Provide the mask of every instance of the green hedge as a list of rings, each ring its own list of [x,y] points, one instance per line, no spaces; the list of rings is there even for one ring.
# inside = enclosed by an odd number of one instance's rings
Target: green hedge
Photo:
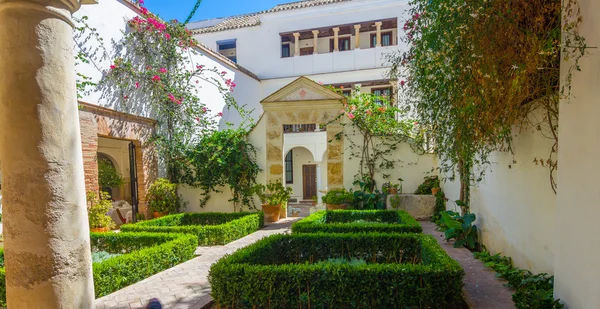
[[[97,298],[107,295],[151,276],[193,258],[197,246],[195,237],[191,235],[158,233],[91,233],[91,246],[93,251],[103,251],[122,254],[99,263],[92,263],[95,292]],[[0,306],[6,307],[6,300],[5,270],[3,262],[0,269]],[[4,251],[0,250],[0,261],[4,262]]]
[[[184,213],[167,216],[152,220],[140,222],[135,224],[126,224],[121,226],[121,231],[126,232],[138,232],[179,233],[192,234],[197,236],[198,240],[198,245],[223,245],[235,240],[239,239],[260,229],[264,226],[264,214],[261,212],[239,212],[237,213]]]
[[[223,258],[211,267],[209,275],[214,301],[222,308],[455,308],[463,306],[462,291],[464,271],[456,261],[449,257],[432,236],[412,233],[400,234],[367,233],[363,234],[336,234],[315,233],[311,234],[273,235]],[[354,263],[351,259],[360,259],[360,263]]]
[[[319,211],[293,224],[292,229],[293,233],[313,233],[318,232],[341,233],[370,232],[393,233],[422,233],[422,226],[411,216],[406,211],[382,210],[335,210],[333,211]]]

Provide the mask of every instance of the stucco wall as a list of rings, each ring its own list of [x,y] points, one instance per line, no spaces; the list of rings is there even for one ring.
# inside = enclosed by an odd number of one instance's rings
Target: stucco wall
[[[493,253],[501,253],[512,258],[515,265],[537,273],[542,272],[553,273],[554,250],[553,245],[556,196],[551,188],[548,169],[533,163],[534,158],[546,158],[553,144],[552,140],[544,138],[541,134],[531,127],[513,128],[514,137],[512,148],[515,155],[505,152],[495,152],[488,158],[492,163],[483,180],[471,187],[471,210],[477,217],[477,224],[481,231],[481,242]],[[456,201],[459,197],[460,185],[458,181],[458,173],[456,173],[456,181],[443,183],[443,188],[449,201]],[[448,202],[448,209],[454,209],[454,203]]]
[[[236,39],[237,59],[239,63],[263,79],[277,78],[312,74],[323,69],[323,65],[332,65],[330,72],[338,72],[350,70],[354,70],[354,52],[339,52],[337,58],[341,65],[336,66],[324,56],[332,53],[316,55],[326,60],[322,62],[316,62],[313,72],[299,74],[297,70],[301,70],[307,66],[295,64],[293,57],[287,58],[281,58],[281,40],[280,33],[284,33],[322,28],[390,18],[398,18],[399,29],[403,26],[404,15],[408,7],[408,1],[386,0],[355,0],[353,1],[266,14],[261,17],[261,26],[197,35],[197,39],[211,48],[216,50],[216,41]],[[322,42],[319,51],[329,51],[329,42]],[[380,55],[373,54],[372,68],[381,59]],[[305,62],[310,61],[310,65],[313,66],[312,56],[305,56],[298,60]],[[368,41],[368,34],[365,33],[365,37],[361,37],[361,43],[365,45]],[[306,40],[312,46],[311,40]],[[368,30],[362,28],[360,32]]]
[[[572,97],[570,102],[562,101],[560,106],[559,137],[560,141],[558,183],[557,207],[555,224],[557,232],[553,235],[555,251],[555,296],[561,298],[569,308],[600,308],[600,244],[598,237],[600,230],[598,223],[600,216],[600,180],[597,175],[600,170],[600,89],[600,52],[596,49],[589,49],[590,54],[580,61],[582,72],[575,72],[572,82]],[[582,23],[578,31],[586,40],[587,46],[600,47],[600,2],[595,0],[580,0]],[[565,78],[568,64],[562,63],[561,72]]]

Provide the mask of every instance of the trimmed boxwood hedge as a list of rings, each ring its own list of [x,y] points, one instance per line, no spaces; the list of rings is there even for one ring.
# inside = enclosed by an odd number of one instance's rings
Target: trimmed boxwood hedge
[[[397,234],[368,233],[362,234],[337,234],[314,233],[310,234],[273,235],[223,258],[211,267],[209,275],[213,297],[219,308],[449,308],[462,308],[462,291],[464,271],[456,261],[449,257],[432,236],[413,233]],[[361,263],[352,263],[350,259],[361,259]]]
[[[198,245],[224,245],[232,241],[239,239],[256,231],[264,227],[264,216],[263,212],[240,212],[236,213],[185,213],[170,215],[153,220],[138,222],[140,223],[122,225],[120,229],[124,232],[158,232],[194,234],[198,239]]]
[[[406,211],[384,210],[334,210],[332,211],[319,211],[293,224],[292,229],[292,233],[313,233],[318,232],[341,233],[370,232],[393,233],[422,233],[422,226],[411,216]]]
[[[194,257],[194,253],[196,249],[196,236],[183,234],[151,233],[90,233],[92,251],[103,251],[122,254],[98,263],[92,263],[95,294],[97,298],[104,296],[186,261]],[[0,306],[6,307],[6,291],[4,261],[4,250],[0,248]]]

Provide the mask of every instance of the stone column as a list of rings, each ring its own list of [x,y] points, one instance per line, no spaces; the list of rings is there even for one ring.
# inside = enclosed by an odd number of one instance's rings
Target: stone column
[[[299,56],[300,54],[300,46],[299,41],[300,33],[293,33],[293,35],[295,38],[295,49],[294,56]]]
[[[313,30],[312,32],[314,37],[313,40],[313,54],[318,54],[318,38],[319,30]]]
[[[334,51],[339,51],[339,42],[338,35],[340,28],[338,27],[332,29],[334,33]]]
[[[360,49],[360,30],[361,26],[359,23],[358,25],[354,25],[355,33],[355,49]]]
[[[376,28],[376,47],[381,47],[381,30],[382,22],[375,22]]]
[[[361,91],[362,85],[359,83],[353,85],[352,94],[355,95],[359,94]]]
[[[322,203],[321,200],[323,194],[324,193],[320,192],[322,188],[322,162],[318,161],[320,162],[315,162],[316,166],[316,187],[318,204]]]
[[[398,91],[399,89],[398,84],[398,80],[392,79],[394,80],[390,80],[391,88],[390,99],[390,103],[393,105],[397,105],[398,100],[398,96],[399,92]]]
[[[3,203],[7,302],[10,309],[31,308],[51,309],[66,308],[92,308],[94,299],[89,232],[86,205],[82,152],[76,93],[71,14],[79,8],[82,0],[0,0],[0,101],[0,159],[3,178]]]

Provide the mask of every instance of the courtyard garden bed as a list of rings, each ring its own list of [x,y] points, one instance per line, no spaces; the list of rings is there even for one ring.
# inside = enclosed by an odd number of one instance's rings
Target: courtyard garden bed
[[[192,234],[196,236],[198,241],[198,245],[224,245],[232,241],[239,239],[256,231],[264,227],[264,214],[261,212],[239,212],[237,213],[185,213],[170,215],[156,219],[132,224],[128,224],[121,226],[121,231],[126,232],[147,232],[170,233],[179,233]]]
[[[100,255],[104,257],[101,262],[92,263],[95,294],[96,298],[107,295],[193,258],[196,247],[196,239],[193,235],[158,233],[91,233],[91,240],[92,254],[96,256]],[[6,291],[4,261],[4,250],[0,249],[0,306],[6,307]]]
[[[292,229],[293,233],[313,233],[318,232],[341,233],[366,232],[397,233],[421,233],[422,229],[421,225],[405,211],[383,210],[334,210],[332,211],[319,211],[293,224]]]
[[[431,236],[413,233],[399,234],[372,233],[368,234],[335,234],[313,233],[311,234],[273,235],[223,258],[211,267],[209,278],[212,289],[212,295],[218,308],[463,308],[462,291],[464,271],[456,261],[449,257]]]

